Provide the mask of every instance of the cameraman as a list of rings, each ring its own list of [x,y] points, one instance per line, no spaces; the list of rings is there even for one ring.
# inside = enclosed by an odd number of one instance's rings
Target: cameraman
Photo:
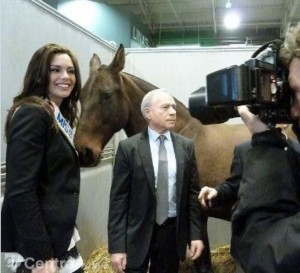
[[[280,273],[284,272],[299,273],[300,262],[300,154],[286,139],[279,129],[270,129],[254,115],[250,112],[246,106],[242,106],[237,109],[241,117],[253,135],[250,147],[244,149],[239,161],[240,167],[240,177],[236,177],[235,183],[238,183],[237,198],[238,200],[233,210],[232,221],[231,253],[247,273]],[[300,141],[300,23],[295,27],[291,28],[287,34],[284,45],[280,52],[281,60],[289,70],[289,84],[295,95],[293,105],[291,109],[291,115],[294,119],[293,129]],[[199,201],[205,207],[208,201],[218,200],[230,183],[230,179],[215,189],[204,187],[199,194]]]

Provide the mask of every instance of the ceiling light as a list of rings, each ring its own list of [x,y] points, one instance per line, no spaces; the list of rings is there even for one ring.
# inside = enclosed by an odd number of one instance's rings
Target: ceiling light
[[[230,0],[226,0],[228,1],[226,2],[225,6],[227,9],[231,8],[232,5]]]
[[[239,15],[235,12],[230,12],[226,14],[224,20],[224,24],[226,28],[230,29],[234,29],[238,28],[238,27],[240,23],[240,19]]]

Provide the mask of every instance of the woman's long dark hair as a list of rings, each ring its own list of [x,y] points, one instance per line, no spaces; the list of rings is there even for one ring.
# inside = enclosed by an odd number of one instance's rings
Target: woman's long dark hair
[[[8,141],[9,132],[10,128],[10,121],[18,107],[25,104],[28,105],[32,105],[36,106],[41,107],[46,110],[46,111],[49,115],[53,117],[53,109],[49,101],[36,96],[28,96],[30,97],[25,97],[22,99],[17,100],[9,110],[8,113],[5,126],[5,139]],[[52,126],[56,128],[57,131],[58,129],[58,127],[54,121],[54,117]]]
[[[80,71],[77,59],[73,53],[69,49],[59,45],[50,43],[51,44],[47,44],[36,51],[33,55],[28,65],[26,73],[24,77],[23,87],[19,95],[14,98],[14,104],[11,110],[15,109],[15,104],[17,105],[27,97],[36,96],[44,99],[49,102],[48,92],[49,84],[49,71],[50,65],[54,55],[59,54],[67,54],[71,59],[74,66],[75,72],[76,82],[74,87],[69,97],[63,99],[62,103],[60,106],[60,110],[63,115],[68,121],[71,127],[73,128],[77,122],[77,118],[78,108],[77,103],[79,99],[81,88],[81,78]],[[12,115],[8,115],[7,121],[8,123],[11,116]]]

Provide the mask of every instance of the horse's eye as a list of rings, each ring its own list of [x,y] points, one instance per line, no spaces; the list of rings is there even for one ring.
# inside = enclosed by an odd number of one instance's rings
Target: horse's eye
[[[110,92],[104,92],[103,94],[103,98],[104,100],[108,100],[112,97],[112,93]]]

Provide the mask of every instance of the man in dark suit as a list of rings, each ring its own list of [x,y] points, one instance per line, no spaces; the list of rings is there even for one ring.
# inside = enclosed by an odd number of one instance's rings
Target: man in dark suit
[[[201,204],[204,208],[208,206],[215,207],[224,205],[229,202],[236,203],[238,196],[238,191],[240,186],[240,182],[243,174],[244,163],[246,160],[248,150],[251,148],[251,140],[239,144],[235,146],[234,151],[233,157],[231,165],[230,176],[222,183],[213,188],[205,186],[201,189],[199,196],[199,200]],[[287,142],[295,151],[300,152],[300,146],[298,142],[291,139],[287,139]]]
[[[236,146],[234,150],[234,154],[231,166],[231,176],[225,180],[225,182],[213,188],[204,186],[199,195],[199,201],[203,207],[212,207],[221,206],[229,202],[235,203],[233,208],[232,223],[231,254],[242,266],[245,272],[254,272],[258,263],[261,268],[267,267],[269,271],[258,271],[261,272],[277,272],[276,264],[270,262],[271,258],[267,258],[265,254],[257,256],[258,251],[262,253],[266,250],[262,246],[270,247],[270,241],[266,240],[257,240],[258,242],[254,245],[255,238],[259,237],[260,233],[256,227],[251,223],[246,224],[247,220],[256,215],[262,218],[262,216],[267,217],[269,213],[264,213],[264,208],[268,206],[271,201],[285,198],[291,202],[289,208],[282,205],[272,205],[272,210],[269,212],[276,217],[276,211],[283,207],[287,214],[289,210],[293,211],[292,199],[291,194],[282,194],[283,191],[279,189],[278,194],[276,189],[275,182],[268,185],[265,177],[259,179],[259,183],[253,183],[253,175],[255,178],[259,175],[254,176],[253,173],[258,173],[265,176],[266,163],[261,161],[257,160],[256,168],[252,167],[253,163],[247,158],[252,156],[254,148],[257,144],[253,140],[244,142]],[[267,161],[272,161],[271,165],[274,170],[276,169],[285,174],[284,180],[286,184],[284,188],[288,188],[288,175],[290,171],[285,167],[284,160],[277,160],[280,149],[276,148],[272,153],[272,156],[267,157]],[[300,153],[300,144],[294,140],[288,139],[282,139],[282,144],[287,146]],[[281,177],[276,175],[272,178],[277,182]],[[266,229],[266,225],[260,225],[261,231]],[[268,146],[266,152],[272,150]],[[293,187],[291,192],[297,192]],[[279,135],[280,129],[273,129],[278,131]],[[250,249],[254,249],[251,254]]]
[[[200,206],[197,199],[199,192],[198,176],[193,144],[191,140],[170,131],[175,126],[176,116],[176,106],[174,98],[163,89],[156,89],[146,94],[141,104],[141,110],[148,124],[148,129],[138,134],[120,142],[117,153],[114,168],[110,199],[108,227],[108,242],[112,266],[115,272],[138,273],[143,273],[147,272],[150,260],[150,273],[178,273],[179,259],[184,260],[186,256],[186,249],[188,243],[191,258],[196,259],[200,256],[203,249],[203,244],[201,237]],[[163,146],[164,160],[161,152],[161,144]],[[166,190],[166,198],[160,195]],[[166,212],[162,212],[165,204]],[[163,189],[163,179],[166,183]]]

